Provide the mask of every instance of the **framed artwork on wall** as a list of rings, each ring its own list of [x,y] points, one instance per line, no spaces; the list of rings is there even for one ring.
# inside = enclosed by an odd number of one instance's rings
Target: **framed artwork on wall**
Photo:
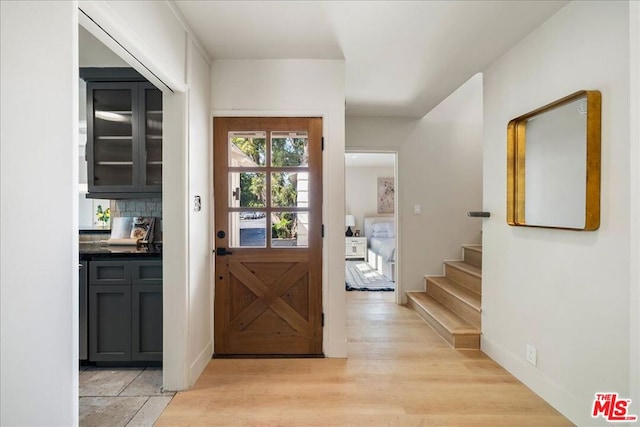
[[[394,178],[378,178],[377,187],[377,197],[378,213],[394,213],[394,192],[395,194]]]

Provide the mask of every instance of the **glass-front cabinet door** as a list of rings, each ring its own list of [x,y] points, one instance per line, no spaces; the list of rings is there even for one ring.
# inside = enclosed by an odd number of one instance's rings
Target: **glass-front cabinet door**
[[[131,191],[135,189],[137,179],[134,165],[139,162],[137,145],[138,131],[137,105],[138,99],[138,84],[134,82],[110,83],[94,83],[88,86],[88,100],[87,104],[89,121],[87,150],[89,182],[89,191]]]
[[[162,127],[163,120],[162,99],[162,92],[150,83],[140,83],[141,120],[144,124],[141,130],[141,170],[140,180],[143,191],[155,191],[160,192],[162,189]]]
[[[132,81],[134,82],[90,82],[87,86],[87,115],[88,119],[87,134],[87,150],[89,194],[99,198],[110,194],[112,198],[158,196],[162,191],[162,124],[163,120],[162,101],[162,92],[150,83]]]

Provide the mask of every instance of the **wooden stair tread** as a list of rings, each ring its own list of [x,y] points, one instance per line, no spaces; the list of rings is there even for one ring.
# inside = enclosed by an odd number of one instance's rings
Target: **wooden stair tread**
[[[441,304],[425,292],[417,291],[408,291],[406,293],[408,298],[412,298],[413,302],[439,322],[451,335],[461,334],[480,334],[480,330],[467,322]]]
[[[425,276],[425,280],[434,282],[449,293],[478,311],[481,311],[481,296],[477,293],[458,283],[443,276]]]
[[[463,244],[462,247],[469,250],[477,252],[482,253],[482,245],[478,244]]]
[[[444,264],[455,268],[476,277],[480,279],[482,278],[482,270],[478,267],[467,263],[463,261],[444,261]]]

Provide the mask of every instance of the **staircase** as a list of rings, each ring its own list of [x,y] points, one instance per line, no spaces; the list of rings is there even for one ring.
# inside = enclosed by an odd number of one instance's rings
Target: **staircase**
[[[481,287],[482,245],[463,245],[463,261],[444,261],[445,276],[425,276],[426,291],[407,291],[408,305],[414,310],[448,342],[454,349],[480,349],[481,321]]]

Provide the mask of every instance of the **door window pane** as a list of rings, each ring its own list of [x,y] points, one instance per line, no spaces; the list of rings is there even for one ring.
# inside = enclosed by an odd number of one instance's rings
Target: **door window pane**
[[[233,172],[229,174],[229,207],[264,207],[266,199],[266,173],[250,172]]]
[[[309,212],[271,212],[271,247],[308,247],[309,221]]]
[[[229,166],[234,167],[251,167],[266,166],[266,132],[229,132]]]
[[[275,131],[269,133],[262,131],[249,132],[245,131],[228,132],[228,163],[230,168],[228,193],[229,205],[235,211],[229,213],[229,246],[237,248],[292,247],[308,247],[309,231],[309,196],[308,131],[292,132]],[[296,211],[285,211],[294,207]]]
[[[267,220],[265,212],[231,212],[229,215],[229,244],[231,248],[252,247],[266,247],[266,226]]]
[[[304,132],[271,132],[271,146],[272,150],[271,157],[271,165],[275,167],[299,167],[308,165],[308,134],[305,130]]]
[[[301,175],[308,175],[308,173],[301,174],[293,172],[271,172],[271,204],[275,207],[298,207],[298,196],[299,186],[307,187],[307,179],[299,179]],[[302,206],[309,206],[306,203]]]

